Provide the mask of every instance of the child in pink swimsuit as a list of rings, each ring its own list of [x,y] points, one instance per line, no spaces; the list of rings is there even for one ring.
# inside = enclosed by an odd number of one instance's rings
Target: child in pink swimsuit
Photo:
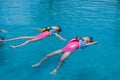
[[[46,31],[42,33],[37,35],[38,36],[34,36],[33,39],[44,39],[46,37],[50,36],[52,34],[48,31]]]
[[[51,28],[45,30],[38,28],[34,28],[41,31],[41,33],[35,36],[24,36],[10,39],[6,40],[1,40],[5,42],[21,39],[30,39],[21,44],[16,46],[11,46],[11,48],[17,48],[25,45],[31,42],[43,39],[50,36],[54,35],[61,39],[62,40],[66,41],[65,40],[62,36],[61,37],[58,33],[60,32],[61,32],[61,31],[60,27],[56,26],[52,26]]]
[[[82,39],[78,38],[71,39],[65,47],[63,48],[50,53],[44,57],[41,61],[36,64],[32,65],[32,67],[36,67],[40,65],[46,60],[50,57],[51,57],[58,54],[64,53],[60,60],[60,62],[59,62],[57,67],[51,72],[51,74],[55,74],[57,72],[64,62],[65,58],[66,60],[67,58],[71,53],[77,49],[90,45],[95,44],[98,42],[93,42],[91,37],[83,37]]]

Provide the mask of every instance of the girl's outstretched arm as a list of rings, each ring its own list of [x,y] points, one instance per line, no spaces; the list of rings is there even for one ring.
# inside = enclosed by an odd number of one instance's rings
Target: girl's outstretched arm
[[[65,41],[67,40],[60,35],[56,33],[54,34],[59,38],[64,41]]]
[[[41,28],[40,28],[33,28],[31,29],[42,30]]]
[[[86,46],[93,45],[94,44],[98,44],[98,42],[90,42],[92,43],[87,43]]]

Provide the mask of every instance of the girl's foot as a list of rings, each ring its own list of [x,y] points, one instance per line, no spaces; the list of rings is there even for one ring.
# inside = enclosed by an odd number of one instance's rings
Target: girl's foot
[[[12,45],[9,47],[14,48],[18,48],[16,46],[12,46]]]
[[[56,74],[57,73],[57,69],[55,69],[49,74]]]
[[[36,64],[31,66],[34,68],[35,67],[37,67],[41,64],[39,63]]]

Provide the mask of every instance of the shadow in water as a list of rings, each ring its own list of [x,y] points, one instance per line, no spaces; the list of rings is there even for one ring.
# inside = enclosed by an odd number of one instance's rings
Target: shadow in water
[[[94,69],[80,69],[82,70],[78,71],[79,72],[74,75],[75,76],[73,80],[100,80],[102,76],[100,76],[100,74]],[[76,76],[77,76],[77,77],[76,78]],[[104,80],[104,79],[103,78],[103,80]]]
[[[112,71],[110,76],[109,76],[111,80],[120,80],[120,69],[118,69],[113,71]]]

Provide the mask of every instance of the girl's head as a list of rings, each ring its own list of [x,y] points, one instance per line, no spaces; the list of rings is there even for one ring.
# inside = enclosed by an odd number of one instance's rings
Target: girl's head
[[[82,39],[86,41],[88,43],[89,43],[93,42],[93,38],[91,37],[83,37]]]
[[[61,32],[61,28],[58,26],[52,26],[51,28],[56,30],[57,32]]]

